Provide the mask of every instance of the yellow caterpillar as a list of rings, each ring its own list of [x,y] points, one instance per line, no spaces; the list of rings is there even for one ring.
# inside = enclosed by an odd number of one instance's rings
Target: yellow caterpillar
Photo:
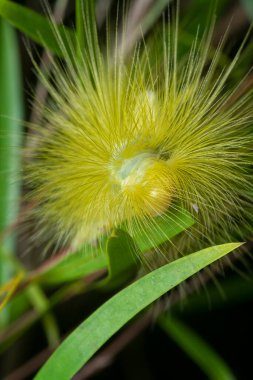
[[[54,69],[51,79],[41,78],[49,92],[50,101],[43,111],[43,124],[37,127],[32,147],[28,152],[30,159],[25,169],[26,180],[31,189],[29,198],[35,204],[33,214],[38,218],[41,234],[63,245],[68,243],[74,248],[79,245],[96,241],[114,228],[123,224],[130,233],[135,228],[145,229],[147,225],[154,224],[157,214],[166,216],[167,211],[177,209],[178,205],[193,213],[197,210],[199,231],[211,240],[222,234],[225,243],[233,230],[245,228],[248,208],[252,200],[251,183],[252,115],[252,98],[250,94],[232,103],[233,89],[225,88],[228,78],[239,58],[239,51],[231,64],[221,71],[219,64],[221,48],[217,50],[210,62],[209,57],[211,32],[207,32],[199,43],[197,37],[185,59],[178,62],[177,51],[177,30],[173,31],[174,38],[163,35],[162,52],[154,57],[155,50],[147,42],[142,50],[137,46],[131,57],[125,61],[121,58],[120,47],[113,56],[108,48],[105,55],[100,50],[95,29],[95,21],[89,19],[91,5],[85,3],[89,10],[84,10],[83,19],[85,34],[83,52],[77,42],[63,49],[64,64],[54,61]]]

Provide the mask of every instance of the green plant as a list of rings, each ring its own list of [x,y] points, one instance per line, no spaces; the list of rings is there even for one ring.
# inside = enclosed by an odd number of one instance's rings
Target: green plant
[[[208,279],[215,273],[206,267],[242,245],[230,242],[247,239],[251,226],[252,193],[250,180],[252,161],[251,153],[252,127],[251,93],[241,94],[235,73],[238,62],[243,62],[239,70],[247,69],[249,58],[239,59],[247,44],[246,38],[232,60],[222,52],[225,38],[217,49],[212,47],[213,23],[206,19],[203,35],[196,35],[196,23],[192,22],[187,30],[181,26],[177,8],[175,21],[164,18],[150,37],[144,41],[137,25],[131,29],[131,10],[136,12],[135,4],[123,18],[123,28],[119,27],[120,13],[116,15],[117,33],[108,28],[106,42],[99,40],[95,19],[95,2],[76,0],[76,31],[68,28],[13,2],[0,0],[0,13],[4,26],[7,21],[53,53],[45,70],[32,58],[40,80],[48,93],[48,101],[37,103],[41,116],[39,121],[28,124],[28,142],[25,150],[24,179],[27,189],[25,198],[31,205],[25,215],[26,223],[35,225],[33,235],[28,244],[35,240],[41,248],[41,255],[56,252],[56,256],[37,269],[27,270],[14,253],[14,244],[2,247],[1,262],[5,276],[1,290],[2,310],[6,311],[0,349],[3,353],[41,318],[50,349],[54,349],[61,340],[61,324],[54,312],[68,299],[92,295],[96,299],[103,295],[98,307],[92,307],[93,312],[69,335],[34,378],[39,379],[57,378],[69,379],[116,333],[134,318],[133,324],[143,320],[149,322],[153,303],[169,291],[204,268]],[[158,321],[160,325],[210,377],[218,380],[234,378],[232,372],[219,356],[184,325],[163,315]],[[139,17],[143,32],[152,31],[153,23],[168,2],[158,1]],[[3,213],[2,230],[15,220],[8,208],[18,208],[10,197],[10,191],[2,180],[5,196],[0,196],[7,211]],[[3,158],[12,156],[10,136],[16,139],[13,144],[19,145],[21,132],[3,133],[1,140]],[[17,117],[12,92],[6,99],[14,110],[3,102],[0,115],[5,125]],[[5,80],[0,90],[5,95],[11,89],[10,82]],[[186,14],[194,20],[194,8],[203,6],[199,0]],[[5,72],[12,73],[8,60],[0,74],[6,80]],[[6,170],[17,171],[18,161],[10,169],[8,161],[2,160]],[[4,59],[9,47],[3,44],[0,49]],[[217,8],[217,13],[221,12],[227,1],[222,1]],[[180,327],[185,333],[185,340],[180,333]]]

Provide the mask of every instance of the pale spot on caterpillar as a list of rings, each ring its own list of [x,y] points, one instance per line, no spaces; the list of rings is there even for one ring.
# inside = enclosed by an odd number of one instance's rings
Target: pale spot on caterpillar
[[[160,159],[156,153],[148,152],[143,152],[131,157],[126,158],[126,153],[123,153],[123,157],[115,161],[111,168],[111,173],[112,179],[118,187],[118,191],[121,191],[123,197],[127,198],[132,206],[133,212],[133,216],[141,216],[145,215],[154,216],[163,213],[170,205],[173,192],[173,187],[170,175],[169,167],[166,161]]]

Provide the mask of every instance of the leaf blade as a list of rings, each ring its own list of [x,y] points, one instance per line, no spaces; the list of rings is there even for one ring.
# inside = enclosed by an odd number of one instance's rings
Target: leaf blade
[[[139,267],[139,263],[137,258],[137,254],[135,244],[132,238],[124,230],[116,229],[108,239],[106,249],[108,273],[107,277],[103,280],[99,282],[96,286],[103,289],[108,290],[119,287],[131,279],[136,274]],[[121,254],[122,250],[125,254]],[[119,261],[119,254],[121,256]]]
[[[69,28],[62,25],[58,25],[48,18],[23,6],[7,0],[0,0],[0,15],[10,22],[14,26],[29,37],[34,41],[47,48],[59,56],[63,56],[64,52],[62,47],[65,46],[65,49],[72,45],[75,37],[74,32]]]
[[[126,323],[132,318],[162,295],[184,280],[221,257],[232,250],[237,248],[242,244],[236,243],[232,243],[208,248],[179,259],[156,270],[150,273],[121,291],[100,307],[80,325],[74,331],[59,347],[50,358],[38,373],[34,379],[41,380],[48,378],[60,378],[63,380],[69,380],[94,354],[106,341]],[[66,366],[62,365],[66,362]]]
[[[105,248],[103,245],[97,247],[87,246],[83,251],[81,249],[62,258],[52,266],[46,268],[43,272],[36,276],[36,279],[43,283],[50,284],[54,284],[76,280],[92,273],[106,268],[107,259],[105,253]],[[166,218],[162,217],[155,217],[155,223],[146,227],[146,231],[140,230],[136,230],[132,237],[140,250],[143,253],[171,239],[184,230],[192,226],[195,222],[190,214],[183,209],[177,208],[178,209],[168,214]],[[145,238],[148,235],[150,239]]]
[[[145,253],[146,252],[170,240],[180,233],[192,226],[195,222],[191,214],[182,208],[178,206],[172,210],[174,211],[169,211],[165,214],[155,218],[155,223],[146,226],[145,229],[136,229],[133,234],[133,238],[136,242],[141,252]]]
[[[20,151],[22,136],[22,130],[21,121],[23,114],[23,104],[21,88],[21,81],[20,62],[18,54],[18,47],[16,35],[11,25],[0,17],[0,233],[4,232],[11,224],[15,223],[19,208],[19,198],[20,188],[19,177],[21,156]],[[12,269],[8,262],[3,261],[0,256],[0,286],[8,281],[12,275]],[[7,253],[10,257],[15,250],[15,236],[6,236],[1,243],[1,250]],[[4,324],[8,322],[9,314],[7,309],[1,314],[0,323]]]

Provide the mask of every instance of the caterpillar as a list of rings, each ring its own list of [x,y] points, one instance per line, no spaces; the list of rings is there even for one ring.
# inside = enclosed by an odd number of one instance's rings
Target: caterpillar
[[[127,59],[122,52],[122,46],[117,39],[113,51],[109,42],[104,50],[99,44],[92,1],[84,4],[83,16],[84,42],[82,47],[76,35],[75,41],[66,47],[58,35],[64,61],[52,60],[53,70],[49,79],[39,71],[39,76],[49,94],[49,101],[43,109],[42,124],[34,126],[35,132],[31,137],[32,143],[25,153],[29,157],[24,170],[25,181],[30,189],[28,199],[33,203],[32,216],[37,219],[39,233],[51,244],[69,245],[73,250],[82,245],[98,242],[115,228],[123,225],[130,236],[136,228],[146,232],[149,225],[156,227],[156,216],[168,218],[168,222],[181,223],[173,217],[173,212],[180,207],[195,215],[197,220],[193,235],[194,240],[229,241],[232,236],[248,229],[248,217],[252,203],[251,169],[252,161],[252,96],[250,92],[236,100],[232,100],[237,87],[230,88],[227,84],[231,73],[238,62],[242,46],[227,67],[220,66],[223,41],[210,59],[212,26],[201,37],[197,36],[187,54],[180,58],[178,54],[178,27],[176,22],[160,35],[159,48],[155,49],[156,41],[147,41],[137,44]],[[146,239],[152,239],[147,232]]]

